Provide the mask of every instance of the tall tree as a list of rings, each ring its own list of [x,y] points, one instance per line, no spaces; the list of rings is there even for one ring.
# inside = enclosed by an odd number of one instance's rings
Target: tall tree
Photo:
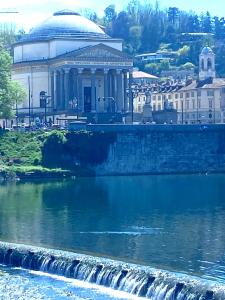
[[[13,114],[13,107],[17,101],[17,103],[19,103],[24,100],[25,100],[26,96],[26,94],[24,90],[18,82],[11,80],[11,68],[12,60],[8,52],[2,47],[0,49],[0,75],[1,73],[0,80],[0,118],[10,118]]]
[[[176,7],[169,7],[168,12],[168,20],[172,25],[176,26],[177,21],[179,16],[179,9]]]
[[[116,19],[117,15],[115,7],[115,5],[110,5],[106,7],[104,11],[103,24],[104,25],[106,29],[106,33],[109,33],[107,34],[112,35],[112,30],[113,32],[112,26],[113,26],[112,24],[115,19]]]
[[[212,21],[210,13],[207,10],[206,14],[202,14],[201,17],[201,22],[202,32],[209,33],[213,32],[212,31]]]

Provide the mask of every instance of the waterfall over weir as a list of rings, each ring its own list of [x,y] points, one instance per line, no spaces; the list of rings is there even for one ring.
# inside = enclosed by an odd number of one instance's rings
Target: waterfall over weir
[[[86,255],[63,251],[33,247],[8,243],[4,243],[0,242],[0,263],[5,265],[60,275],[95,284],[130,293],[139,297],[155,300],[225,300],[225,286],[198,278],[185,275],[173,274],[173,273],[142,266],[121,262],[103,258],[99,258]]]

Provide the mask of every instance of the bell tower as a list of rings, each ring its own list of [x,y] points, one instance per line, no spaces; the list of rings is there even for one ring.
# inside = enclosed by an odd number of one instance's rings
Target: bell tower
[[[199,78],[200,80],[204,80],[208,78],[214,78],[216,77],[215,66],[215,55],[210,47],[204,47],[202,50],[200,55],[199,56]]]

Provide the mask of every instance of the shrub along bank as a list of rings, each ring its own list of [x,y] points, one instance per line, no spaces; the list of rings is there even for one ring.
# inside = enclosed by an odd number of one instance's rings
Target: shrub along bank
[[[93,132],[82,131],[78,132],[54,131],[49,132],[0,132],[0,176],[2,180],[7,180],[11,178],[19,178],[23,179],[30,178],[50,178],[65,177],[77,175],[94,175],[91,167],[102,163],[107,158],[110,144],[114,142],[116,138],[115,133]]]

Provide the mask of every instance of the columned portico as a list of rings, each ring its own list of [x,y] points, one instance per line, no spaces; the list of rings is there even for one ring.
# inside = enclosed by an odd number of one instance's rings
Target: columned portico
[[[51,76],[51,88],[54,98],[54,107],[59,111],[65,111],[73,109],[76,107],[76,111],[83,113],[101,113],[105,112],[109,113],[118,112],[116,113],[128,112],[127,82],[128,83],[127,77],[128,69],[91,68],[77,68],[65,66],[62,65],[62,67],[52,71]],[[132,80],[132,70],[129,76],[129,86],[131,86]],[[131,112],[131,101],[129,104],[129,109]]]

